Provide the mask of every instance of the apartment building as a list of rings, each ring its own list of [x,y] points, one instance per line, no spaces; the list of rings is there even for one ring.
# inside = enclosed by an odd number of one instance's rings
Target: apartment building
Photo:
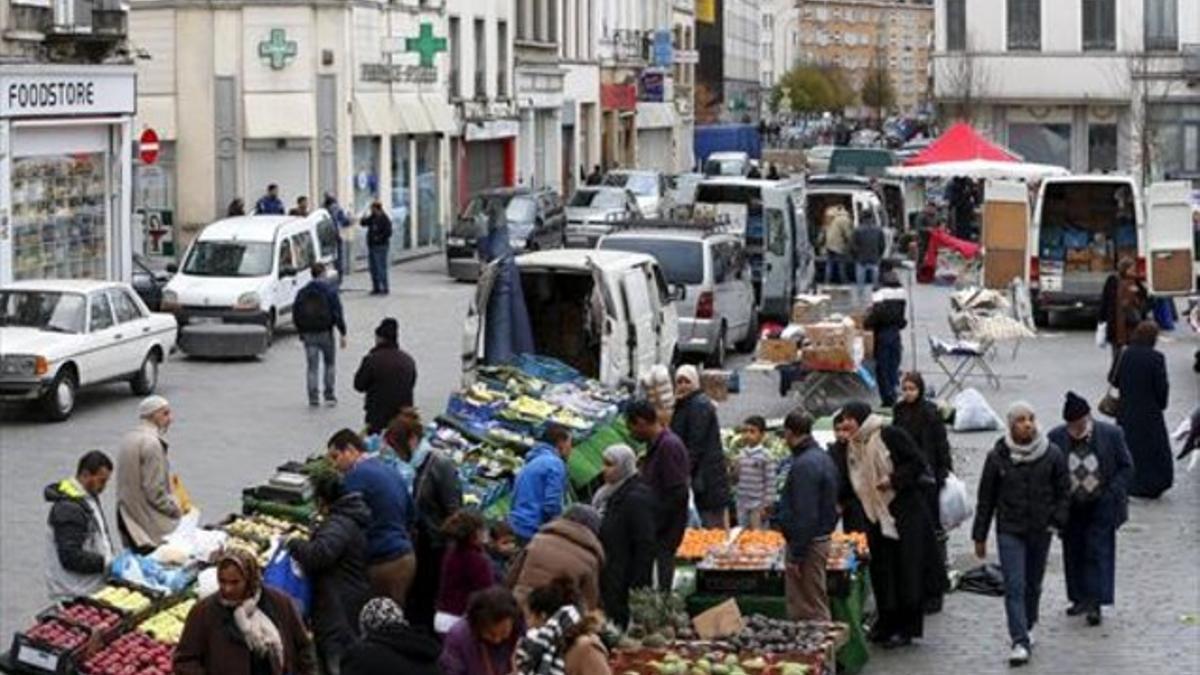
[[[762,0],[697,0],[696,21],[697,49],[699,53],[699,64],[697,69],[696,112],[697,120],[703,123],[757,121],[761,113],[761,71],[760,62],[762,50],[761,30],[762,16]]]

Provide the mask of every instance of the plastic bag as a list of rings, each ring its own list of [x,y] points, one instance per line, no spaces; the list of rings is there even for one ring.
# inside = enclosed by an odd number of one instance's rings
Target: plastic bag
[[[307,618],[310,614],[312,602],[312,588],[311,583],[304,573],[300,565],[294,560],[285,546],[278,546],[263,572],[263,583],[287,594],[296,601],[302,616]]]
[[[954,431],[958,432],[995,430],[1003,428],[1003,422],[987,402],[983,395],[977,389],[969,388],[962,391],[953,398],[952,403],[955,409]]]
[[[973,516],[973,506],[970,501],[966,486],[955,474],[949,473],[939,495],[939,513],[942,526],[945,531],[954,530]]]
[[[1096,327],[1094,340],[1097,347],[1099,348],[1103,348],[1107,346],[1107,322],[1099,322]]]

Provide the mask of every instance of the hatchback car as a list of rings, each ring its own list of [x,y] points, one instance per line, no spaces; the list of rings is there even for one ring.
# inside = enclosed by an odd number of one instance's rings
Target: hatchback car
[[[583,248],[594,248],[597,241],[611,230],[613,222],[630,220],[640,218],[641,214],[640,208],[633,193],[626,188],[607,186],[581,187],[572,196],[566,206],[567,231],[566,238],[568,247]]]
[[[626,225],[600,240],[597,249],[626,251],[649,254],[657,260],[669,286],[682,288],[682,297],[678,304],[678,355],[702,355],[709,366],[722,367],[730,344],[745,352],[753,350],[757,341],[758,315],[749,260],[741,237],[720,226],[706,227],[680,221],[669,220]]]
[[[666,175],[659,171],[641,170],[616,170],[610,172],[604,177],[603,184],[607,186],[622,187],[633,193],[643,218],[659,218],[669,215],[671,206],[670,190]]]
[[[504,208],[509,234],[509,245],[517,252],[544,250],[564,247],[565,243],[565,217],[562,202],[558,195],[549,188],[533,189],[521,187],[507,187],[480,191],[471,197],[446,238],[447,269],[449,276],[458,281],[476,281],[480,272],[478,245],[480,237],[487,233],[488,213],[494,204]]]

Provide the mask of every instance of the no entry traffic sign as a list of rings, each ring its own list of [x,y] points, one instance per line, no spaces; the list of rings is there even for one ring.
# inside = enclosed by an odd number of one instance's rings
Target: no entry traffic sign
[[[149,165],[153,164],[157,161],[159,153],[159,139],[156,132],[151,128],[146,128],[142,133],[139,139],[139,155],[140,161],[144,164]]]

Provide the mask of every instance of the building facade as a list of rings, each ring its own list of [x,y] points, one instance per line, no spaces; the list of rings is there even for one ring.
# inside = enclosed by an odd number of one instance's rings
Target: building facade
[[[181,3],[164,0],[133,0],[130,36],[149,58],[139,62],[139,126],[156,129],[167,161],[148,176],[142,167],[137,168],[137,183],[158,185],[158,190],[138,188],[147,212],[159,203],[172,210],[172,218],[192,231],[222,215],[233,200],[241,197],[249,211],[268,184],[277,184],[288,207],[304,195],[315,209],[324,193],[335,195],[357,217],[365,213],[372,201],[379,200],[393,218],[393,257],[439,246],[451,211],[450,140],[461,129],[448,100],[447,23],[444,8],[425,1],[329,3],[312,0],[284,5],[263,2]]]
[[[762,110],[761,87],[762,70],[760,64],[762,42],[760,34],[762,21],[762,0],[697,0],[696,19],[697,48],[699,55],[695,100],[697,121],[701,123],[734,122],[757,122]]]
[[[520,118],[520,138],[517,183],[537,187],[548,186],[558,190],[562,189],[563,154],[562,131],[566,71],[561,64],[560,45],[562,24],[560,0],[514,0],[516,17],[515,64],[517,105]]]
[[[136,107],[136,75],[126,53],[128,14],[118,1],[105,0],[83,3],[52,3],[47,0],[0,0],[0,284],[22,279],[63,278],[131,279],[133,253],[140,249],[140,237],[132,228],[131,147],[136,131],[133,118]]]
[[[934,74],[936,97],[945,114],[968,118],[1028,160],[1060,165],[1077,172],[1130,171],[1146,180],[1200,171],[1200,1],[1180,0],[937,0]]]
[[[560,0],[561,39],[559,43],[559,57],[565,72],[562,117],[562,163],[560,188],[565,195],[571,193],[590,169],[601,162],[601,154],[600,67],[596,24],[600,7],[596,0]]]
[[[674,45],[672,77],[678,123],[675,128],[675,167],[677,171],[692,171],[696,162],[694,154],[695,100],[696,67],[699,61],[699,54],[696,48],[696,0],[674,0],[672,14]]]

